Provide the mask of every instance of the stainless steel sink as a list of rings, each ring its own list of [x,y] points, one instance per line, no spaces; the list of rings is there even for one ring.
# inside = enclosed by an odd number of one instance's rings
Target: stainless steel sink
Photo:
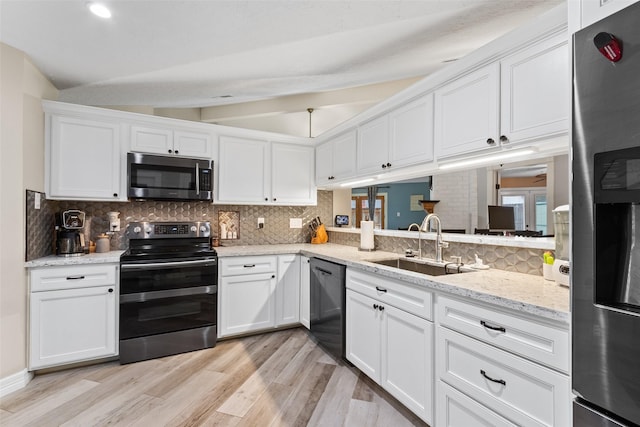
[[[448,274],[464,273],[474,271],[466,266],[459,266],[454,263],[440,263],[430,262],[427,260],[423,260],[407,258],[399,258],[397,259],[377,260],[369,262],[396,268],[403,270],[411,271],[432,276],[438,276]]]

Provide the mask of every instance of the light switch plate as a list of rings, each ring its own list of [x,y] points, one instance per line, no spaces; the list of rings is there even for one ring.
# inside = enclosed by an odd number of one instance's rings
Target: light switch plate
[[[34,208],[36,209],[40,209],[41,207],[41,194],[37,192],[35,193]]]
[[[290,218],[290,225],[289,223],[290,228],[302,228],[302,218]]]

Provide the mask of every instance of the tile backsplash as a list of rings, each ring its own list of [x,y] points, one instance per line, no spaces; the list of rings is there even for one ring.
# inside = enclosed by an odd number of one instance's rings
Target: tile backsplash
[[[95,241],[96,236],[107,231],[109,226],[107,212],[115,211],[120,212],[121,231],[115,233],[111,239],[111,250],[122,250],[127,248],[127,240],[125,234],[126,226],[129,222],[144,221],[211,221],[213,234],[218,237],[218,211],[238,211],[240,216],[240,229],[236,240],[222,240],[222,244],[226,246],[291,243],[301,243],[310,242],[311,232],[307,224],[318,215],[324,221],[332,222],[332,191],[318,191],[318,206],[272,206],[242,205],[214,205],[208,202],[194,201],[135,201],[124,203],[112,202],[62,201],[45,200],[42,193],[41,209],[34,209],[35,191],[26,190],[26,217],[27,221],[26,242],[26,261],[31,260],[54,253],[54,213],[68,209],[79,209],[86,213],[85,239]],[[303,228],[289,228],[289,218],[302,218]],[[261,230],[257,226],[258,217],[265,218],[265,226]]]

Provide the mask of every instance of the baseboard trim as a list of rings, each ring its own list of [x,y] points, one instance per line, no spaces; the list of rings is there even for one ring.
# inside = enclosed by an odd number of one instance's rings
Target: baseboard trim
[[[1,398],[15,391],[19,390],[23,388],[30,382],[33,377],[33,373],[28,371],[29,370],[25,369],[17,373],[4,378],[0,378],[0,398]]]

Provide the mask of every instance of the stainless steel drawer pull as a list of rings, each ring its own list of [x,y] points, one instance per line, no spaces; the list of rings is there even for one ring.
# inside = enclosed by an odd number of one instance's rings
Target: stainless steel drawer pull
[[[386,289],[378,287],[379,286],[376,286],[376,290],[379,292],[381,292],[386,293],[387,291]]]
[[[480,321],[480,324],[484,327],[491,330],[498,331],[504,333],[506,332],[506,329],[504,327],[500,327],[492,326],[488,324],[484,321]]]
[[[70,276],[66,277],[66,280],[80,280],[85,279],[85,276]]]
[[[486,379],[493,382],[506,386],[506,382],[505,381],[501,379],[499,380],[489,377],[484,370],[480,370],[481,375]]]

